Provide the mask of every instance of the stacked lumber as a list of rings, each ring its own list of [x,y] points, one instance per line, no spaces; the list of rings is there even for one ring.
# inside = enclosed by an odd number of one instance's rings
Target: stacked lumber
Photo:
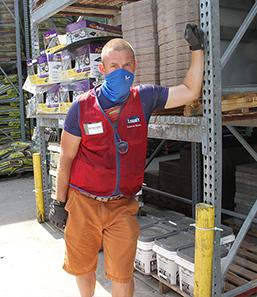
[[[199,4],[198,0],[157,0],[157,25],[158,41],[160,61],[160,83],[164,86],[173,86],[181,83],[183,80],[190,64],[190,51],[187,43],[184,38],[184,32],[187,23],[194,23],[199,24]]]
[[[222,95],[222,113],[231,114],[237,113],[241,113],[246,114],[250,112],[257,111],[257,93],[236,93],[232,94]],[[203,114],[203,108],[202,99],[201,101],[200,99],[195,101],[191,104],[190,105],[186,105],[184,109],[184,116],[198,116]]]
[[[235,172],[236,180],[236,187],[235,198],[234,200],[236,205],[235,210],[237,212],[242,213],[247,215],[257,198],[257,163],[255,162],[256,163],[252,163],[240,165],[239,164],[236,168],[236,174]]]
[[[131,44],[135,50],[136,58],[138,64],[135,76],[135,84],[148,83],[159,84],[159,66],[158,43],[157,37],[156,16],[156,0],[143,0],[138,2],[128,4],[123,6],[121,12],[122,26],[123,38]]]
[[[16,60],[16,50],[15,35],[16,37],[15,28],[15,21],[13,17],[9,11],[8,10],[9,9],[12,13],[13,15],[15,14],[14,9],[14,0],[5,0],[6,7],[2,1],[0,1],[0,16],[1,14],[0,23],[0,33],[1,37],[0,42],[0,63],[14,61]],[[7,10],[6,6],[9,8]]]

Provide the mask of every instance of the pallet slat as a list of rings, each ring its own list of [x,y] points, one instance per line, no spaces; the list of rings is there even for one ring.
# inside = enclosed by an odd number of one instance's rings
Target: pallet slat
[[[250,261],[242,257],[238,256],[236,256],[234,260],[235,263],[245,268],[247,268],[257,273],[257,264]]]
[[[236,264],[231,264],[230,268],[230,272],[231,271],[248,280],[252,280],[257,279],[257,273],[252,272],[247,269],[244,268]]]

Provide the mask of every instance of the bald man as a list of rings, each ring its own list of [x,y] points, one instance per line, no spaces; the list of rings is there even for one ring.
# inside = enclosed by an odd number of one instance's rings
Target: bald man
[[[133,270],[139,227],[136,217],[138,209],[138,202],[134,199],[135,195],[140,189],[143,181],[147,144],[147,128],[150,115],[155,109],[177,107],[188,103],[198,98],[200,94],[202,85],[204,64],[203,41],[201,33],[195,25],[187,25],[185,36],[192,51],[191,65],[182,84],[168,88],[154,85],[145,85],[133,86],[134,74],[136,70],[136,63],[134,51],[130,44],[122,39],[112,39],[103,47],[99,69],[105,78],[102,85],[98,86],[82,95],[74,102],[67,115],[61,139],[61,150],[58,168],[56,196],[58,200],[51,202],[49,220],[59,227],[66,225],[64,234],[66,247],[64,269],[69,273],[75,276],[81,297],[93,297],[95,288],[98,251],[103,247],[105,276],[112,281],[112,297],[132,297],[134,291]]]

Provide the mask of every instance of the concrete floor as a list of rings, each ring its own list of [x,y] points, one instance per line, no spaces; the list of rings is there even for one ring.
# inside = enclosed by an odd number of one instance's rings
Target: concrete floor
[[[35,204],[33,189],[33,176],[26,176],[18,179],[0,179],[0,297],[79,297],[79,295],[74,278],[62,270],[62,264],[64,252],[64,246],[63,235],[49,224],[39,224],[36,219]],[[140,280],[136,278],[136,286],[135,297],[159,297],[164,296],[158,292],[158,283],[153,279],[149,277],[140,277]],[[111,283],[104,278],[103,267],[103,256],[100,252],[97,276],[97,281],[95,297],[111,297]],[[179,296],[174,293],[165,293],[166,297]]]

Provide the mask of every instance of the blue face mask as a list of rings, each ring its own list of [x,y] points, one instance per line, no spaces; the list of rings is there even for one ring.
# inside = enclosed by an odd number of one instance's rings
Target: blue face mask
[[[132,86],[134,78],[134,74],[122,68],[120,68],[110,73],[105,76],[105,79],[101,87],[102,92],[104,96],[108,98],[111,101],[115,103],[121,103],[126,100],[130,93],[130,87]]]

